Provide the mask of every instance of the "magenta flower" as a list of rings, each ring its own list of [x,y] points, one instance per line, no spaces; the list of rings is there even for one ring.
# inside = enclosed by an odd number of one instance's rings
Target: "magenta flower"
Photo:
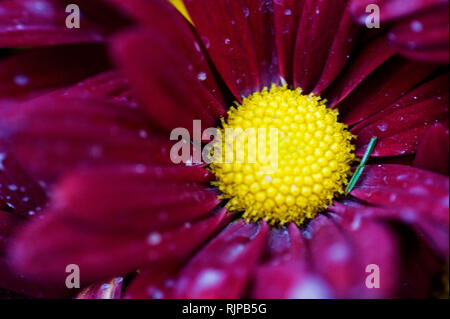
[[[448,69],[442,63],[449,47],[441,42],[446,14],[439,14],[439,25],[427,21],[433,1],[414,1],[410,12],[400,12],[395,1],[375,1],[381,8],[381,21],[396,21],[388,27],[370,31],[353,20],[366,1],[276,0],[184,0],[192,25],[166,0],[80,1],[83,16],[80,29],[65,28],[65,1],[48,0],[0,1],[0,47],[27,49],[8,51],[0,61],[0,288],[12,296],[100,298],[361,298],[428,297],[449,256],[448,101]],[[250,164],[226,166],[220,163],[174,164],[169,155],[176,141],[169,140],[171,130],[180,126],[192,132],[193,120],[201,120],[203,128],[240,125],[275,126],[281,130],[278,169],[269,176]],[[345,185],[375,136],[378,140],[366,166],[349,195],[344,193]],[[79,266],[82,290],[66,289],[67,265]],[[366,279],[374,266],[381,275],[378,288],[371,288]],[[421,22],[422,33],[406,28],[412,18]]]

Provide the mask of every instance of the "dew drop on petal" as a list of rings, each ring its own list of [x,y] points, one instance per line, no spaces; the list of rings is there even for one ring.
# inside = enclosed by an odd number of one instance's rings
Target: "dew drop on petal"
[[[29,78],[27,76],[20,74],[19,74],[14,77],[14,83],[18,86],[25,86],[29,84]]]
[[[157,245],[161,243],[162,239],[161,235],[159,233],[155,232],[151,233],[150,233],[147,239],[147,242],[151,245]]]
[[[207,76],[205,72],[199,72],[197,76],[198,80],[203,81],[205,81],[207,78]]]

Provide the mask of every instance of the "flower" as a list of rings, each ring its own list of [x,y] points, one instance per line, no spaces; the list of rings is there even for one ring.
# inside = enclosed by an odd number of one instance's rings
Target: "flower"
[[[122,23],[93,37],[97,11],[92,11],[92,27],[71,32],[59,29],[58,19],[37,16],[32,28],[24,25],[18,32],[0,26],[1,46],[48,46],[15,54],[2,61],[0,88],[13,87],[16,93],[1,108],[0,133],[4,140],[0,160],[1,253],[0,266],[12,275],[0,275],[0,287],[40,298],[51,293],[63,296],[72,293],[65,286],[66,266],[76,264],[81,271],[82,297],[169,298],[352,298],[427,297],[434,277],[448,261],[449,181],[443,166],[449,155],[440,144],[448,134],[448,72],[442,66],[406,59],[395,53],[384,30],[375,36],[353,22],[349,1],[270,1],[184,0],[192,25],[165,0],[112,1],[117,7],[107,7],[103,2],[89,1],[113,12],[128,12]],[[248,223],[237,213],[227,213],[219,190],[213,185],[229,185],[204,165],[176,165],[171,162],[169,134],[174,127],[192,128],[192,120],[200,119],[205,127],[216,127],[233,117],[228,107],[237,100],[236,118],[251,98],[259,95],[270,98],[260,101],[265,107],[284,94],[291,96],[281,114],[290,125],[289,108],[303,105],[308,111],[323,104],[324,97],[329,108],[318,113],[331,118],[341,136],[355,135],[355,155],[362,158],[373,136],[379,138],[369,163],[349,196],[335,195],[332,205],[305,221],[273,222],[263,212]],[[100,54],[94,60],[74,54],[75,63],[50,63],[49,54],[60,55],[55,49]],[[106,39],[115,66],[105,71],[103,46],[90,44]],[[378,289],[370,289],[369,273],[379,270],[382,278]],[[7,0],[0,6],[9,18],[18,2]],[[305,114],[307,133],[319,131],[320,126]],[[331,163],[315,152],[313,161]],[[280,205],[294,206],[285,196]],[[57,77],[68,66],[68,77]],[[52,69],[40,69],[41,63],[49,63]],[[274,195],[284,193],[281,182]],[[48,82],[38,81],[44,73],[48,75]],[[351,165],[348,155],[340,164]],[[338,180],[345,184],[345,169]],[[58,3],[40,0],[26,3]],[[291,175],[283,172],[284,184]],[[5,25],[18,23],[6,18]],[[31,61],[20,69],[22,60]],[[71,85],[92,73],[97,74]],[[253,120],[264,120],[254,113]],[[300,190],[306,197],[311,190]],[[302,177],[315,177],[302,172]]]

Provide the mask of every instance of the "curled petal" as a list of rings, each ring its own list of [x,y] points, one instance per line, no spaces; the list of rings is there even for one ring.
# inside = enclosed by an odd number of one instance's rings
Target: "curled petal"
[[[122,295],[122,291],[123,279],[122,277],[117,277],[110,280],[103,282],[94,283],[87,287],[77,294],[76,299],[121,299]]]

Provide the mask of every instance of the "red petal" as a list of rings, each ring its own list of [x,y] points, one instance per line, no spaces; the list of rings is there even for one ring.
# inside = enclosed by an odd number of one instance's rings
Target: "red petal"
[[[264,246],[268,228],[265,223],[257,224],[256,223],[246,224],[241,220],[227,228],[194,256],[187,266],[182,271],[176,285],[175,298],[237,298],[243,295],[245,286],[252,270],[260,255]]]
[[[287,228],[279,229],[273,228],[269,234],[268,243],[268,255],[262,265],[258,266],[255,277],[255,282],[252,291],[252,297],[265,299],[282,298],[299,298],[314,297],[318,298],[327,297],[319,294],[323,291],[319,289],[315,290],[314,287],[320,287],[319,280],[311,275],[309,267],[307,249],[305,241],[302,236],[298,227],[291,223]]]
[[[122,291],[123,279],[122,277],[117,277],[107,281],[95,283],[85,288],[79,293],[77,294],[76,299],[121,299],[122,295]]]
[[[301,88],[306,91],[311,91],[319,80],[328,58],[328,51],[332,48],[334,39],[347,5],[347,1],[338,1],[328,2],[316,0],[307,0],[302,11],[297,37],[294,54],[294,85]]]
[[[28,170],[41,178],[54,178],[66,170],[81,167],[98,164],[129,163],[137,164],[156,163],[171,163],[170,156],[170,148],[173,144],[165,138],[152,135],[142,112],[128,108],[126,103],[114,103],[103,100],[62,96],[51,94],[28,102],[11,110],[12,115],[6,117],[6,122],[2,127],[1,133],[8,135],[15,154]]]
[[[160,26],[156,26],[148,31],[137,31],[122,35],[114,42],[114,51],[125,73],[128,77],[142,102],[142,106],[156,127],[160,127],[170,132],[173,128],[180,127],[191,129],[194,119],[202,120],[203,127],[216,127],[217,119],[225,114],[225,110],[223,106],[202,82],[209,78],[214,78],[206,63],[204,55],[195,49],[195,40],[193,36],[179,40],[180,35],[174,39],[161,36],[165,34],[159,31]],[[197,63],[198,58],[204,63]],[[191,40],[188,45],[187,40]]]
[[[329,105],[334,106],[339,103],[344,99],[365,79],[395,53],[388,46],[385,36],[381,36],[376,38],[363,47],[363,48],[351,63],[349,63],[337,80],[336,84],[332,86],[328,92],[326,93],[329,100]]]
[[[377,114],[361,122],[350,130],[357,136],[357,155],[362,156],[371,138],[374,136],[378,137],[376,148],[372,154],[375,156],[394,156],[415,153],[417,147],[420,141],[420,137],[429,125],[441,120],[448,118],[448,74],[444,74],[418,87],[399,99],[389,106]]]
[[[144,234],[140,232],[136,233],[131,230],[124,230],[113,235],[109,232],[100,231],[97,223],[78,222],[65,216],[63,212],[48,211],[42,219],[35,219],[24,229],[15,240],[11,248],[12,265],[32,278],[37,278],[52,283],[63,283],[67,275],[65,271],[67,265],[72,264],[78,265],[82,273],[81,280],[83,284],[131,272],[141,267],[145,267],[156,262],[181,259],[185,258],[215,231],[224,214],[223,210],[192,224],[160,232],[155,231]]]
[[[175,282],[174,277],[176,275],[180,262],[173,261],[173,262],[152,265],[148,268],[139,271],[136,276],[127,288],[125,293],[124,298],[129,299],[167,299],[172,297]]]
[[[446,228],[444,223],[440,225],[428,217],[428,212],[414,211],[408,208],[386,207],[375,206],[359,203],[352,201],[344,201],[340,203],[336,202],[333,206],[328,208],[330,211],[343,216],[348,215],[353,216],[352,227],[358,227],[362,219],[373,218],[401,222],[399,223],[410,225],[417,235],[418,235],[437,253],[444,258],[448,259],[449,245],[449,238],[448,225]]]
[[[299,23],[305,0],[280,0],[273,2],[274,10],[274,23],[276,43],[279,60],[280,73],[288,83],[293,83],[293,56]]]
[[[12,97],[22,95],[37,90],[42,90],[62,87],[76,82],[96,73],[104,70],[109,66],[106,53],[103,46],[97,45],[89,44],[87,45],[79,45],[61,46],[49,48],[41,48],[31,49],[14,55],[1,61],[0,64],[0,94],[4,97]]]
[[[321,94],[336,78],[345,66],[356,43],[361,31],[358,25],[353,22],[349,10],[345,10],[341,20],[332,44],[329,51],[328,57],[320,78],[312,92],[316,94]]]
[[[273,9],[272,2],[260,0],[254,1],[241,1],[219,0],[215,1],[203,0],[186,0],[185,4],[195,26],[218,71],[236,98],[239,99],[274,83],[279,83],[280,77],[278,67],[278,60],[274,51],[275,45],[273,18],[271,13]]]
[[[429,221],[439,225],[449,225],[448,203],[449,183],[448,177],[427,171],[403,165],[367,165],[357,185],[350,194],[369,203],[384,207],[400,209],[408,209],[411,213],[410,218],[414,218],[415,212],[422,217],[426,216]]]
[[[341,113],[344,113],[342,121],[348,125],[354,124],[375,114],[389,105],[426,79],[432,72],[436,70],[437,66],[408,61],[398,57],[394,56],[385,63],[360,84],[347,98],[337,105]]]
[[[422,139],[417,149],[414,165],[419,168],[431,170],[443,174],[449,175],[449,142],[448,144],[449,136],[449,129],[441,124],[436,124],[426,130],[422,137]]]
[[[0,208],[8,209],[15,213],[19,214],[23,216],[33,215],[42,208],[47,199],[47,195],[42,187],[28,175],[11,155],[5,152],[0,144]],[[3,202],[6,207],[1,207]]]
[[[66,27],[66,19],[69,14],[65,12],[65,8],[60,1],[52,0],[27,1],[13,0],[5,0],[0,3],[0,13],[2,17],[0,24],[0,47],[24,47],[86,42],[96,42],[103,41],[103,37],[100,31],[82,17],[80,23],[80,28],[74,28],[70,29]]]
[[[69,216],[76,220],[96,224],[98,228],[115,232],[130,230],[136,233],[147,233],[152,229],[162,229],[173,228],[181,224],[204,217],[220,203],[217,192],[207,188],[206,182],[211,178],[211,174],[206,170],[200,167],[177,167],[137,166],[119,166],[100,168],[72,174],[65,178],[56,188],[56,192],[53,196],[52,206],[63,212],[65,217]]]
[[[384,298],[397,296],[396,295],[401,285],[401,277],[400,268],[401,262],[400,253],[401,251],[400,242],[391,230],[390,225],[361,217],[360,212],[349,213],[339,216],[333,216],[341,226],[353,244],[356,251],[356,255],[362,267],[360,272],[364,280],[360,282],[358,298]],[[366,282],[367,278],[373,270],[368,271],[367,265],[376,265],[380,271],[380,287],[376,289],[367,287]],[[357,274],[359,272],[354,269]]]
[[[393,46],[407,56],[412,52],[412,55],[419,53],[427,53],[422,58],[425,60],[443,63],[448,63],[449,59],[448,53],[449,51],[449,16],[448,12],[449,8],[447,3],[447,7],[439,8],[426,12],[422,13],[398,23],[392,29],[389,34],[389,39],[393,44]],[[446,52],[448,56],[437,59],[435,52]]]
[[[365,25],[366,17],[372,12],[366,12],[366,9],[369,4],[377,4],[380,8],[380,19],[385,22],[409,16],[413,14],[421,12],[437,6],[449,4],[447,0],[409,0],[407,6],[403,0],[352,0],[351,6],[350,8],[353,14],[361,24]]]
[[[395,297],[410,298],[426,298],[429,292],[432,276],[439,268],[436,257],[424,243],[409,229],[397,223],[392,223],[391,225],[395,230],[398,235],[398,242],[401,246],[391,260],[398,265],[397,266],[401,265],[401,274],[394,267],[394,278],[389,273],[386,279],[386,272],[380,266],[380,288],[383,289],[384,281],[387,280],[387,284],[397,285],[398,291]],[[443,232],[434,226],[427,234],[423,232],[423,224],[430,224],[426,218],[418,218],[415,220],[409,218],[410,212],[403,210],[370,206],[352,201],[346,201],[341,203],[334,203],[336,204],[328,209],[334,212],[336,219],[343,218],[346,226],[350,231],[360,229],[362,224],[368,221],[377,219],[392,220],[411,225],[419,235],[436,249],[434,239],[441,239],[436,236],[437,232]],[[377,244],[375,249],[367,249],[368,254],[377,253],[381,249],[385,250],[390,249],[390,245],[386,246]],[[448,227],[447,225],[446,235],[446,239],[439,243],[447,246],[446,254],[443,250],[441,256],[448,258]],[[361,238],[359,242],[364,244],[368,240]],[[431,240],[427,237],[431,234]],[[393,278],[396,282],[392,282]]]
[[[6,246],[8,239],[11,235],[12,234],[14,229],[19,225],[20,221],[20,220],[18,216],[11,213],[2,211],[0,209],[0,254],[2,254]]]
[[[41,282],[31,281],[22,274],[17,272],[15,268],[10,266],[7,258],[3,256],[0,256],[0,288],[10,290],[28,297],[43,298],[65,298],[70,292],[64,284],[51,284],[47,282]],[[60,282],[64,283],[64,280]]]
[[[358,229],[351,230],[347,228],[341,229],[331,220],[322,215],[313,220],[307,230],[311,236],[310,244],[312,261],[315,269],[329,284],[332,295],[339,298],[360,298],[383,297],[392,297],[396,291],[395,287],[399,282],[396,268],[398,264],[395,258],[396,249],[395,240],[387,228],[370,221],[366,221],[360,224]],[[369,264],[376,264],[381,267],[381,285],[385,284],[384,289],[369,289],[365,283],[367,275],[366,268]]]

